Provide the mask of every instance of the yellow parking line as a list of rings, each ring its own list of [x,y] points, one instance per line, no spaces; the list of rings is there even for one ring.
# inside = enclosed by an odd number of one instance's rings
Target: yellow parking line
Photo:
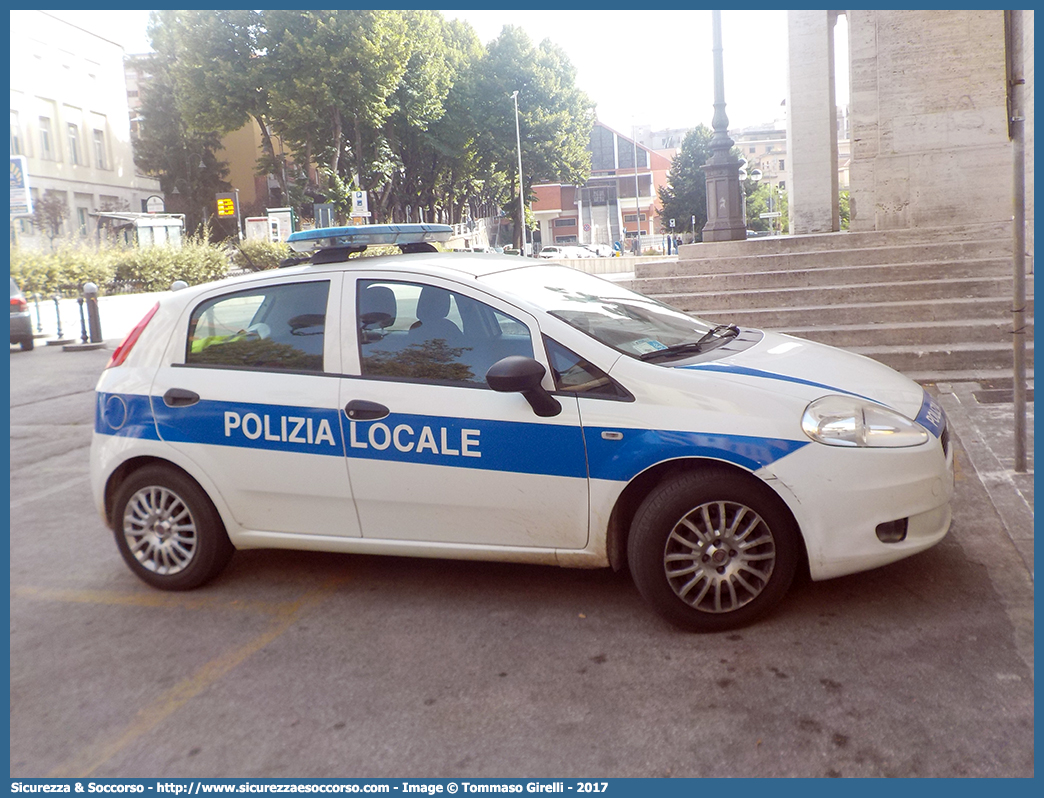
[[[48,497],[57,493],[62,493],[70,489],[89,482],[88,475],[81,475],[51,486],[35,493],[17,498],[12,498],[10,502],[10,508],[13,510],[29,504],[38,502]]]
[[[306,612],[326,599],[345,579],[339,578],[330,581],[320,587],[305,594],[295,602],[284,605],[269,629],[243,645],[205,664],[194,673],[174,686],[138,712],[136,717],[124,731],[113,738],[96,742],[50,772],[47,778],[83,778],[91,776],[99,767],[153,729],[193,698],[201,693],[254,654],[281,636]]]
[[[157,592],[127,593],[114,591],[80,590],[20,586],[12,588],[12,598],[24,598],[36,600],[72,603],[198,610],[207,609],[222,609],[245,610],[273,614],[283,611],[288,603],[280,602],[230,600],[219,597]]]

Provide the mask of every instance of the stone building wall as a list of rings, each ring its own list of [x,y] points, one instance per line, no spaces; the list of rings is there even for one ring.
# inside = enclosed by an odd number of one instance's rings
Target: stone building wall
[[[847,11],[850,41],[852,150],[851,179],[851,230],[860,231],[953,226],[1012,218],[1012,149],[1007,137],[1004,20],[1002,11],[888,11]]]

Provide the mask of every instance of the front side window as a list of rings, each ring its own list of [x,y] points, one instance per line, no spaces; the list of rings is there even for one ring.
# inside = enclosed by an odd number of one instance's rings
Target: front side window
[[[527,326],[515,318],[466,295],[436,286],[409,282],[362,280],[358,282],[357,305],[357,325],[362,376],[451,384],[485,385],[485,374],[492,364],[509,355],[533,356],[531,336]]]
[[[621,399],[634,399],[631,395],[599,368],[571,350],[550,338],[544,338],[557,391],[574,393],[590,397]]]
[[[186,365],[251,369],[322,372],[329,281],[315,281],[254,288],[206,300],[194,309],[190,319],[186,352]]]

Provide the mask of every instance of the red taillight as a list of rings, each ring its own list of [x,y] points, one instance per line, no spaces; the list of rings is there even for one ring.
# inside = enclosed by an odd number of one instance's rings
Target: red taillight
[[[127,358],[131,350],[149,322],[158,310],[160,305],[157,302],[130,332],[127,336],[114,352],[106,368],[111,368],[121,365]]]
[[[11,312],[26,312],[28,308],[27,302],[23,297],[17,296],[11,298],[10,302],[11,306]]]

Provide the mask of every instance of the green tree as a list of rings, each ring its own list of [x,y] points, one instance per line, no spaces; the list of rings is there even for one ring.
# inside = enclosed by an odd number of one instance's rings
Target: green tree
[[[667,184],[659,189],[659,199],[662,207],[661,218],[676,218],[677,230],[685,230],[691,223],[692,216],[696,219],[694,233],[696,241],[702,241],[702,230],[707,221],[705,172],[701,168],[710,156],[709,146],[713,133],[706,125],[702,124],[687,133],[678,152],[672,162]]]
[[[263,154],[259,167],[276,177],[285,198],[288,194],[286,161],[273,142],[268,68],[271,61],[263,56],[265,45],[265,12],[241,9],[216,11],[204,10],[154,12],[150,33],[154,50],[167,57],[178,108],[190,129],[216,132],[222,135],[238,130],[252,120],[257,126],[261,136]]]
[[[518,181],[512,91],[519,92],[526,194],[534,182],[557,180],[582,184],[589,174],[588,142],[594,119],[592,102],[575,86],[575,70],[561,49],[547,41],[535,48],[520,29],[509,27],[485,50],[468,24],[446,21],[437,11],[354,10],[164,11],[153,16],[153,45],[168,67],[169,81],[165,86],[181,119],[184,137],[201,131],[230,132],[253,119],[261,132],[265,150],[257,165],[261,174],[275,173],[290,201],[319,199],[345,205],[351,190],[368,190],[375,221],[404,218],[408,209],[429,220],[455,221],[485,213],[497,205],[517,214]],[[276,135],[293,158],[284,161],[273,142]],[[292,163],[307,172],[295,184]]]
[[[850,196],[848,190],[843,190],[839,192],[839,205],[840,231],[848,230],[850,222]]]
[[[31,220],[32,225],[48,237],[49,245],[53,251],[55,244],[55,239],[62,235],[64,223],[69,216],[69,209],[65,197],[65,193],[47,190],[42,198],[35,200]]]
[[[471,92],[470,77],[485,51],[470,24],[456,20],[444,22],[444,34],[447,44],[447,60],[451,73],[452,83],[444,101],[445,113],[429,125],[423,136],[422,148],[414,162],[418,164],[418,171],[410,172],[410,163],[404,154],[404,163],[407,169],[403,182],[403,194],[416,196],[412,207],[422,206],[427,210],[426,218],[435,218],[443,197],[450,213],[446,221],[460,222],[465,204],[473,203],[472,215],[487,215],[479,211],[480,206],[495,206],[505,183],[504,175],[482,171],[477,152],[477,126],[470,102]]]
[[[179,110],[180,91],[174,83],[170,69],[172,58],[164,36],[170,27],[153,28],[153,45],[159,44],[155,53],[143,57],[143,65],[150,78],[143,88],[141,99],[139,137],[134,143],[134,160],[138,168],[159,178],[161,190],[167,197],[167,211],[186,214],[186,231],[201,229],[209,215],[214,214],[215,193],[229,191],[231,187],[224,179],[228,173],[227,163],[219,161],[215,153],[221,147],[220,136],[214,131],[199,132],[187,123]]]
[[[470,126],[458,103],[450,125],[443,124],[451,102],[451,92],[479,46],[476,37],[461,38],[459,26],[450,24],[434,11],[407,11],[406,15],[411,35],[411,54],[403,77],[390,100],[392,112],[384,129],[389,149],[394,159],[394,167],[377,198],[377,204],[385,216],[404,219],[406,206],[419,209],[423,205],[433,217],[436,212],[435,187],[448,167],[452,173],[454,162],[466,157],[471,149]],[[460,216],[455,210],[455,181],[451,180],[445,195],[452,222]]]
[[[351,189],[381,190],[396,165],[383,131],[393,110],[390,100],[403,78],[415,43],[409,37],[405,12],[384,10],[333,10],[329,11],[265,11],[267,75],[276,131],[300,160],[324,165],[328,176],[340,175]]]
[[[508,176],[497,199],[505,212],[516,220],[515,244],[520,247],[523,220],[518,218],[518,167],[513,92],[518,90],[518,108],[522,155],[523,193],[529,197],[533,183],[556,181],[583,185],[590,173],[590,154],[587,148],[594,122],[594,106],[586,94],[575,85],[576,71],[561,48],[546,40],[535,49],[523,29],[508,25],[504,27],[499,37],[490,43],[484,56],[472,71],[471,104],[475,127],[479,163],[486,173]]]

